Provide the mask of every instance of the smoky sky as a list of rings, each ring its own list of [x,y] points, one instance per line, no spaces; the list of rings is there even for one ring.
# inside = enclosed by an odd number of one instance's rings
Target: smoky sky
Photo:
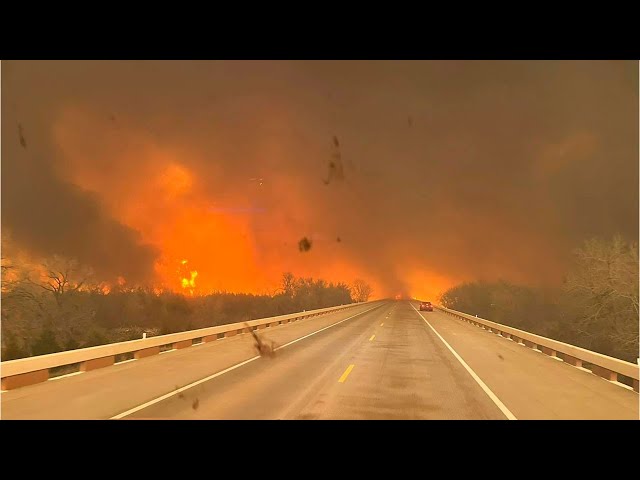
[[[634,240],[638,232],[638,62],[593,61],[220,61],[34,62],[2,62],[2,225],[23,248],[42,254],[61,253],[77,257],[107,277],[122,275],[143,280],[150,277],[162,250],[141,238],[135,224],[128,224],[114,212],[136,182],[143,185],[154,165],[134,155],[120,155],[144,142],[185,152],[179,162],[196,177],[200,197],[211,199],[211,208],[246,216],[256,240],[256,264],[281,268],[320,265],[330,260],[351,265],[390,294],[411,289],[420,271],[453,281],[502,278],[527,283],[558,282],[565,270],[572,250],[588,237],[620,234]],[[54,134],[61,123],[73,138],[74,160],[70,162],[69,145]],[[314,247],[302,254],[296,246],[306,236]],[[151,221],[164,221],[160,205]],[[64,123],[70,109],[79,120]],[[79,178],[96,177],[91,185]]]
[[[13,241],[22,248],[40,255],[54,254],[76,259],[84,265],[92,267],[101,279],[113,281],[124,274],[134,282],[149,281],[153,276],[153,261],[157,254],[154,248],[140,243],[137,232],[111,218],[101,209],[99,200],[96,196],[58,178],[47,162],[20,152],[13,152],[13,161],[7,159],[12,154],[3,155],[2,176],[2,228],[8,227]]]

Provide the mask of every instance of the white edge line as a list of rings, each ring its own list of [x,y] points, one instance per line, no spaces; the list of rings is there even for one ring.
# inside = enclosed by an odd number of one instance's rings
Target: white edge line
[[[609,381],[609,382],[621,387],[625,388],[629,390],[634,391],[633,387],[617,381]],[[605,380],[607,380],[606,378]]]
[[[128,416],[147,407],[157,403],[186,390],[236,369],[261,357],[260,356],[256,356],[227,368],[223,370],[197,381],[168,393],[110,418],[111,420],[118,419]],[[357,316],[379,307],[381,305],[377,305],[371,308],[323,328],[304,336],[278,347],[273,350],[278,350],[286,347],[323,331],[336,325],[340,324]]]
[[[85,373],[84,371],[76,371],[78,372],[74,372],[67,374],[54,377],[48,379],[47,381],[53,381],[69,377]]]
[[[114,365],[120,365],[131,362],[138,360],[135,358],[131,358],[131,359],[120,361],[122,362],[115,362]],[[162,353],[161,351],[160,353]]]
[[[119,414],[110,419],[119,419],[129,415],[161,401],[174,395],[181,392],[228,372],[246,364],[259,358],[261,356],[256,356],[223,370],[205,378],[192,383],[184,387],[175,390],[169,393]]]
[[[509,420],[518,420],[513,414],[504,404],[465,362],[460,356],[446,341],[424,317],[411,303],[411,306],[451,352],[489,397]]]
[[[566,365],[576,368],[584,372],[592,374],[606,381],[630,390],[635,392],[633,387],[617,381],[612,381],[600,376],[596,374],[591,370],[571,364],[566,362],[562,359],[556,356],[546,355],[550,358],[561,362]],[[517,346],[518,345],[529,348],[533,351],[540,353],[544,353],[543,351],[537,348],[532,348],[528,347],[523,343],[517,342]],[[457,320],[461,320],[467,323],[470,323],[467,318],[454,316]],[[504,337],[499,334],[497,335],[508,340],[515,341],[510,337]],[[452,332],[454,335],[456,334]],[[484,327],[481,328],[484,329]]]

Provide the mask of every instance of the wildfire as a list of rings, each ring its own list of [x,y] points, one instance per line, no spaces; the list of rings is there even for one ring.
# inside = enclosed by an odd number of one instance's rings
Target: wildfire
[[[185,265],[189,262],[185,259],[180,262],[183,267],[178,271],[183,270],[180,274],[181,278],[181,285],[183,289],[189,289],[191,295],[193,295],[196,285],[195,280],[199,273],[195,270],[190,270],[187,278],[186,273],[186,269]]]
[[[358,277],[366,278],[377,296],[392,295],[371,274],[366,264],[353,259],[347,247],[349,241],[335,241],[335,235],[347,239],[335,223],[324,241],[320,237],[309,253],[302,256],[297,247],[298,239],[314,232],[307,226],[317,224],[314,202],[308,201],[306,182],[295,181],[297,173],[273,175],[267,181],[257,172],[250,181],[257,188],[232,184],[233,175],[227,175],[223,166],[224,151],[201,150],[178,136],[158,140],[139,128],[118,129],[117,137],[95,133],[104,131],[103,114],[69,106],[58,117],[53,129],[56,142],[64,147],[65,171],[69,181],[99,196],[106,210],[118,221],[139,233],[141,242],[153,246],[160,254],[155,263],[156,282],[168,291],[196,294],[214,291],[252,292],[271,291],[278,287],[283,272],[291,271],[299,276],[319,278],[335,282],[349,282]],[[261,168],[270,169],[280,164],[283,153],[281,143],[268,139],[256,149]],[[434,282],[417,273],[407,283],[410,291],[432,288]],[[106,170],[94,168],[86,159],[89,154],[110,168]],[[123,287],[124,280],[116,282]]]
[[[198,273],[197,271],[191,271],[190,274],[191,278],[190,279],[184,278],[183,277],[181,281],[183,289],[184,288],[191,288],[191,289],[195,288],[195,278],[197,277]]]

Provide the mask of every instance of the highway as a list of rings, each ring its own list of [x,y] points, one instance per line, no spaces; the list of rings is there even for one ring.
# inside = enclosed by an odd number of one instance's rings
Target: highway
[[[417,312],[417,303],[405,301],[384,301],[257,331],[262,338],[274,341],[278,347],[273,358],[256,356],[252,336],[247,334],[65,377],[1,393],[1,416],[5,419],[411,419],[639,419],[638,394],[592,374],[439,312]]]

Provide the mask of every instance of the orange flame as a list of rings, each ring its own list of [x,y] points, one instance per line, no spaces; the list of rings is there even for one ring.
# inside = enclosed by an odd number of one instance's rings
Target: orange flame
[[[195,282],[196,276],[197,278],[198,272],[196,271],[191,271],[190,274],[190,278],[182,278],[181,280],[181,284],[183,289],[189,288],[191,296],[192,294],[193,296],[194,289],[196,285]]]
[[[240,185],[231,186],[223,168],[225,152],[199,149],[177,137],[158,140],[138,128],[118,129],[117,136],[92,134],[104,131],[102,114],[68,105],[56,120],[53,131],[56,141],[63,146],[67,180],[97,194],[110,214],[123,224],[139,232],[141,242],[154,246],[160,253],[155,266],[156,281],[165,290],[194,292],[198,270],[207,272],[198,278],[198,294],[220,290],[257,293],[276,290],[283,271],[292,271],[298,276],[321,278],[335,282],[347,282],[361,276],[373,287],[375,296],[397,292],[386,292],[376,279],[370,276],[366,262],[352,259],[342,241],[318,239],[310,253],[300,254],[296,244],[301,237],[311,233],[304,219],[313,219],[314,203],[300,200],[308,198],[306,183],[293,181],[292,173],[264,179],[258,171],[252,179],[259,191]],[[257,148],[267,167],[279,164],[283,152],[279,142],[266,140]],[[89,153],[110,166],[106,174],[85,161]],[[415,288],[425,288],[416,274]],[[277,204],[287,205],[286,210],[268,207]]]

